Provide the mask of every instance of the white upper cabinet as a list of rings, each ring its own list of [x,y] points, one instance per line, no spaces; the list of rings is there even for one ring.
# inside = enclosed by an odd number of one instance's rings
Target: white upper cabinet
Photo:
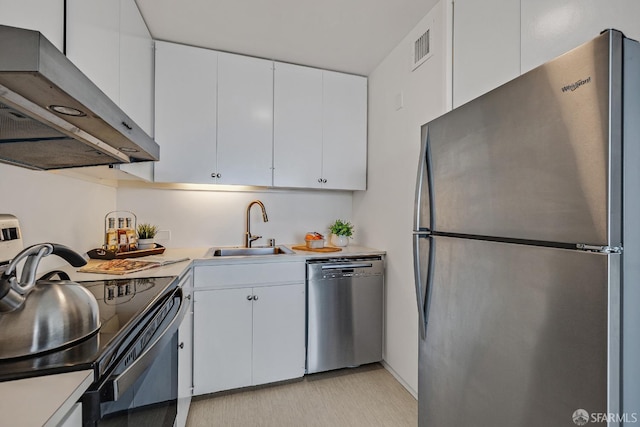
[[[155,166],[155,182],[228,184],[271,186],[272,179],[273,69],[269,61],[165,42],[156,42],[156,128],[155,138],[161,147],[161,160]]]
[[[165,42],[156,42],[155,138],[161,147],[161,160],[155,165],[155,182],[202,183],[235,185],[365,190],[366,181],[367,78],[317,69]]]
[[[153,40],[135,2],[130,0],[121,0],[120,15],[120,78],[119,105],[148,135],[153,136],[153,93],[154,89],[153,76]]]
[[[367,99],[367,80],[363,77],[287,64],[275,63],[274,126],[274,186],[359,190],[366,190],[366,163]]]
[[[219,52],[218,63],[218,119],[217,142],[217,171],[220,175],[218,181],[222,184],[232,184],[266,186],[272,186],[273,90],[273,62],[266,60]]]
[[[0,25],[5,25],[39,31],[55,46],[62,52],[64,44],[64,0],[0,0]]]
[[[162,182],[191,183],[214,183],[216,173],[217,68],[218,53],[211,50],[158,41],[156,45],[155,112],[155,139],[161,148],[161,160],[155,164],[155,181]]]
[[[134,0],[67,0],[67,28],[66,33],[67,57],[149,135],[153,135],[153,41]]]
[[[67,57],[113,101],[119,104],[120,27],[120,1],[102,0],[67,0],[67,8],[66,51]]]
[[[476,2],[472,0],[454,0],[453,90],[453,107],[458,106],[592,39],[603,30],[610,28],[618,29],[631,38],[640,39],[640,28],[637,23],[637,18],[640,14],[640,2],[633,0],[615,0],[604,2],[597,0],[568,0],[560,2],[552,0],[522,0],[518,2],[507,0],[491,0],[487,2]]]
[[[628,37],[640,40],[640,27],[637,22],[640,15],[640,3],[636,0],[613,0],[604,2],[600,0],[565,0],[561,2],[550,0],[521,0],[522,14],[522,72],[528,71],[594,38],[602,31],[609,28],[613,28],[621,31]]]
[[[321,185],[318,181],[322,174],[322,70],[306,67],[275,62],[274,89],[274,174],[273,185],[279,187],[304,187],[313,188]]]
[[[367,79],[363,77],[328,71],[323,71],[323,89],[322,140],[322,188],[353,190],[366,190],[367,143]]]

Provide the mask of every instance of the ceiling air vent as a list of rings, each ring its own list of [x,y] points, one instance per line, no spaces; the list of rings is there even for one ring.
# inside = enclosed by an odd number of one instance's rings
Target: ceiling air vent
[[[431,56],[430,35],[430,30],[428,29],[414,41],[413,45],[412,60],[412,70],[414,70],[427,60]]]

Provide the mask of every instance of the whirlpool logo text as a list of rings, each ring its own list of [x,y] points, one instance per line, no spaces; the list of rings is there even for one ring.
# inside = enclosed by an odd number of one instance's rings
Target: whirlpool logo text
[[[566,92],[569,91],[573,92],[574,91],[580,87],[591,82],[591,76],[590,76],[585,79],[581,79],[571,84],[564,86],[561,88],[562,92]]]

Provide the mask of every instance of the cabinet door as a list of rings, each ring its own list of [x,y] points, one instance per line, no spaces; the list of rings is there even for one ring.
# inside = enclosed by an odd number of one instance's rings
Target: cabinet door
[[[153,135],[153,41],[136,3],[132,0],[120,0],[120,78],[119,105],[127,114],[134,121],[149,135]]]
[[[181,281],[180,286],[182,287],[186,300],[191,305],[179,328],[178,333],[179,350],[178,351],[178,397],[176,427],[185,427],[186,421],[193,391],[193,293],[193,275],[189,272]]]
[[[253,317],[253,385],[261,384],[284,380],[303,376],[305,368],[305,287],[304,283],[254,288]]]
[[[216,90],[217,52],[205,49],[164,42],[156,42],[155,115],[155,139],[161,147],[161,160],[155,164],[155,181],[163,182],[204,183],[213,183],[211,173],[215,173],[216,153]]]
[[[62,52],[64,43],[64,0],[23,0],[19,1],[9,0],[0,0],[0,25],[5,25],[39,31],[55,46]]]
[[[637,20],[640,15],[640,3],[636,0],[619,0],[603,2],[598,0],[565,0],[561,2],[550,0],[527,0],[521,2],[521,8],[522,36],[521,40],[522,50],[522,73],[526,72],[598,36],[601,31],[608,28],[614,28],[622,32],[628,37],[636,40],[640,39],[640,27]]]
[[[323,187],[333,189],[366,190],[367,138],[367,80],[363,77],[327,71],[323,71],[323,144],[322,169]]]
[[[247,386],[251,385],[252,339],[252,306],[253,300],[248,298],[252,296],[251,288],[230,289],[195,292],[194,311],[194,394],[198,395]]]
[[[218,182],[222,184],[233,184],[267,186],[272,186],[272,136],[273,104],[273,65],[272,61],[224,53],[219,53],[218,66],[218,121],[217,144],[217,163],[220,176]]]
[[[120,16],[120,2],[108,0],[67,0],[66,54],[68,58],[114,102],[119,105],[120,36],[119,32]]]
[[[322,70],[283,63],[274,63],[274,178],[273,185],[280,187],[321,187],[322,173]]]

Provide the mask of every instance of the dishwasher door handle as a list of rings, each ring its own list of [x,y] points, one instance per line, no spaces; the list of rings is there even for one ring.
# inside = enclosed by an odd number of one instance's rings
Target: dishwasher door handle
[[[349,264],[323,264],[321,268],[323,269],[321,270],[342,269],[365,268],[369,268],[373,267],[373,263],[353,263]]]

